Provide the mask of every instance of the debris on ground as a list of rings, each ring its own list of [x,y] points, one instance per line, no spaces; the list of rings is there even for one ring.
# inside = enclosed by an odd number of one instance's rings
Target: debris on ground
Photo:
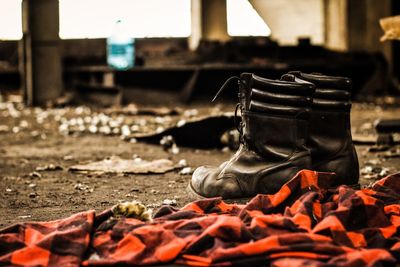
[[[95,172],[114,173],[137,174],[161,174],[176,169],[177,167],[171,160],[165,159],[161,159],[150,161],[144,160],[140,158],[136,158],[132,160],[124,159],[116,156],[112,156],[112,157],[99,161],[86,164],[70,166],[69,170],[75,172]]]
[[[191,167],[186,167],[182,169],[179,173],[181,175],[189,175],[193,174],[193,171]]]
[[[36,171],[40,172],[38,171],[54,171],[63,170],[63,167],[59,165],[51,164],[47,164],[49,165],[41,166],[38,167],[37,166]]]
[[[167,128],[160,132],[132,134],[129,138],[134,138],[141,141],[152,143],[157,143],[165,136],[172,136],[178,146],[196,147],[201,148],[220,147],[224,145],[221,142],[221,136],[227,131],[233,127],[234,123],[234,118],[232,114],[228,113],[226,114],[209,116],[198,118],[191,120],[179,120],[175,126]]]
[[[34,178],[41,178],[42,176],[39,172],[35,171],[33,173],[32,171],[29,175],[29,177]]]
[[[87,185],[80,183],[78,183],[74,185],[74,189],[85,192],[86,193],[92,193],[94,190],[95,189]]]
[[[162,203],[162,205],[166,205],[175,206],[177,205],[177,203],[176,199],[164,199]]]
[[[365,163],[365,165],[360,171],[361,176],[366,179],[378,180],[387,176],[391,173],[391,169],[386,167],[382,167],[382,161],[379,159],[371,159]]]
[[[179,154],[179,149],[175,142],[174,138],[170,135],[168,135],[163,137],[162,137],[160,141],[160,145],[162,146],[165,151],[167,151],[172,154]]]
[[[133,218],[138,219],[144,221],[150,221],[152,216],[152,211],[151,209],[147,209],[143,204],[137,201],[133,201],[129,202],[126,202],[120,203],[116,205],[112,208],[112,211],[115,217],[119,217],[121,216],[129,218]]]
[[[129,105],[122,107],[117,107],[109,108],[105,110],[105,113],[109,114],[113,114],[134,115],[150,115],[161,116],[174,115],[178,115],[182,113],[182,109],[175,107],[177,108],[159,107],[140,107],[140,108],[135,104],[129,104]]]
[[[396,158],[400,157],[400,147],[393,147],[395,148],[391,148],[390,150],[383,154],[383,157],[386,158]]]

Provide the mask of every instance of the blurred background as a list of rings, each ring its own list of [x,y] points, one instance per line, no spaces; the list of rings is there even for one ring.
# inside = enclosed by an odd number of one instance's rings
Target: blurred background
[[[22,101],[29,105],[51,105],[60,101],[102,105],[127,104],[133,102],[148,101],[154,104],[179,101],[183,103],[209,98],[227,77],[249,71],[265,77],[276,78],[290,70],[347,76],[353,79],[354,85],[353,98],[361,100],[373,100],[378,96],[399,94],[400,68],[399,64],[400,46],[398,42],[379,42],[383,32],[379,24],[379,19],[400,13],[399,1],[348,0],[136,0],[0,0],[0,92],[4,101],[10,98]],[[236,92],[232,92],[227,98],[233,98]]]

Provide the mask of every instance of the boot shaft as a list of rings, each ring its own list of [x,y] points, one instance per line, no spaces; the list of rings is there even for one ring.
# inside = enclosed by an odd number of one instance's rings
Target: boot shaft
[[[314,83],[316,86],[310,118],[309,136],[307,144],[310,150],[313,162],[313,168],[318,171],[329,172],[336,172],[338,176],[338,184],[353,184],[358,182],[359,172],[358,158],[352,141],[350,117],[351,103],[351,80],[343,77],[338,77],[326,76],[318,74],[306,74],[299,72],[290,72],[300,79]]]
[[[277,80],[264,79],[253,74],[245,73],[241,75],[239,98],[242,108],[243,137],[245,145],[251,150],[273,161],[279,161],[287,158],[297,151],[309,152],[305,145],[308,129],[308,119],[310,114],[312,101],[312,95],[315,89],[314,85],[308,82],[297,83],[293,75],[288,75],[285,79]]]
[[[334,150],[341,146],[347,139],[351,138],[350,109],[351,111],[351,80],[347,78],[328,76],[317,74],[307,74],[299,72],[289,72],[298,78],[312,83],[316,85],[316,89],[313,96],[312,107],[312,111],[310,117],[310,147],[314,153],[321,154],[326,154],[323,148],[330,146],[333,146],[329,150]],[[314,147],[313,141],[321,143],[322,147]]]

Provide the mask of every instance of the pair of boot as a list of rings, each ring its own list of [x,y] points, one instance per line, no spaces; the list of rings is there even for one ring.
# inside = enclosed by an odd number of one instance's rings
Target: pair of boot
[[[238,150],[230,160],[223,163],[218,167],[200,167],[194,172],[188,188],[191,193],[198,197],[206,197],[239,198],[252,197],[258,194],[272,194],[276,192],[299,171],[303,169],[309,169],[321,172],[336,172],[336,178],[334,186],[345,184],[350,185],[358,183],[359,173],[358,159],[352,140],[350,128],[351,90],[351,80],[347,78],[297,72],[290,72],[277,81],[263,78],[250,73],[243,73],[240,77],[236,77],[239,85],[239,102],[237,107],[241,112],[241,121],[238,127],[241,137],[241,144]]]

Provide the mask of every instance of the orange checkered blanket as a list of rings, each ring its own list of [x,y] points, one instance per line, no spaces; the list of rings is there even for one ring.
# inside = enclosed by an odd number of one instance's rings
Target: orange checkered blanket
[[[218,198],[206,199],[190,203],[180,209],[163,205],[150,223],[130,218],[112,218],[113,214],[111,209],[97,215],[92,211],[82,212],[65,219],[48,222],[30,222],[13,225],[0,231],[0,266],[79,266],[140,265],[174,263],[195,266],[270,266],[396,266],[400,261],[400,173],[389,176],[364,189],[356,189],[346,186],[330,189],[325,186],[335,177],[329,174],[303,170],[294,177],[274,195],[257,195],[245,205],[227,204]]]

